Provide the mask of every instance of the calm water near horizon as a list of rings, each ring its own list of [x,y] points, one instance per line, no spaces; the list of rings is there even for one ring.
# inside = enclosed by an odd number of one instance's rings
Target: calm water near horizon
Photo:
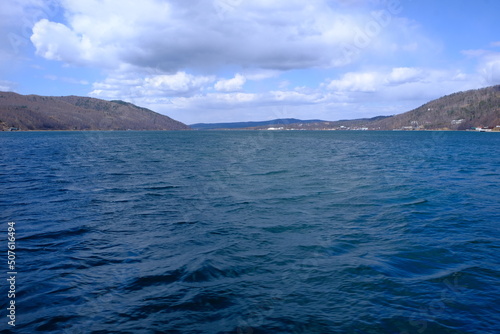
[[[500,185],[500,133],[450,132],[333,132],[296,131],[124,132],[0,132],[1,240],[4,253],[0,299],[0,331],[24,333],[288,333],[500,333]],[[16,222],[16,327],[8,323],[7,222]]]

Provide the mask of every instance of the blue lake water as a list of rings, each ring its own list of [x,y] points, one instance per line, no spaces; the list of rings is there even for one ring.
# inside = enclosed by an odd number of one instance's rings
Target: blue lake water
[[[7,252],[1,260],[0,329],[21,333],[358,333],[500,333],[500,133],[444,132],[238,132],[124,132],[34,132],[0,133],[0,241],[7,250],[7,222],[16,222],[16,328],[7,324]]]

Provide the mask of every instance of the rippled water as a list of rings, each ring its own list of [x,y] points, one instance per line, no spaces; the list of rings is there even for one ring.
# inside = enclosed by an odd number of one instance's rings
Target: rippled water
[[[17,222],[17,313],[15,332],[92,333],[494,333],[500,332],[499,241],[500,205],[500,134],[454,132],[62,132],[0,133],[1,239],[6,245],[7,221]],[[6,329],[6,287],[2,283],[0,329]]]

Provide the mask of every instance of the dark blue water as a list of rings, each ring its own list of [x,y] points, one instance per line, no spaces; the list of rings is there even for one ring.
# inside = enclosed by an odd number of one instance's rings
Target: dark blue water
[[[1,259],[0,328],[20,333],[289,333],[498,333],[500,329],[500,185],[500,134],[457,132],[127,132],[64,132],[0,133],[1,249],[7,250],[7,222],[16,222],[16,329],[7,324],[7,253]]]

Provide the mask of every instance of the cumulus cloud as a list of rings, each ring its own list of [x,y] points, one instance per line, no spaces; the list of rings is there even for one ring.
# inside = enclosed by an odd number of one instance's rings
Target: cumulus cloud
[[[424,73],[421,69],[415,68],[402,67],[398,68],[393,68],[390,74],[386,78],[387,83],[392,84],[400,84],[419,81],[424,77]]]
[[[285,84],[278,78],[275,82],[275,88],[258,92],[248,92],[238,88],[245,77],[241,74],[229,79],[224,79],[213,76],[196,75],[181,71],[171,74],[159,74],[140,72],[118,72],[101,81],[94,84],[91,96],[107,99],[123,99],[139,105],[147,107],[188,123],[208,121],[267,119],[270,112],[276,114],[276,107],[287,111],[279,117],[297,117],[302,114],[307,118],[321,118],[318,114],[324,113],[323,119],[333,120],[341,118],[367,117],[405,112],[435,98],[458,91],[480,87],[480,78],[468,75],[460,71],[423,68],[398,67],[381,70],[373,70],[347,73],[334,80],[329,80],[318,86],[289,87],[290,83]],[[224,111],[225,119],[219,117]],[[285,114],[292,111],[296,114]]]
[[[147,75],[136,73],[118,74],[112,75],[101,82],[97,82],[93,84],[93,90],[89,95],[102,98],[109,98],[113,99],[123,97],[131,99],[146,97],[151,97],[166,98],[179,96],[194,95],[199,93],[208,87],[207,86],[215,81],[215,76],[197,76],[180,71],[174,74],[153,74]]]
[[[344,74],[341,79],[337,80],[332,80],[328,85],[328,89],[333,90],[339,91],[362,92],[373,92],[377,90],[377,87],[380,83],[380,77],[379,73],[373,72],[361,72],[357,73],[352,72]]]
[[[241,90],[246,81],[245,77],[238,73],[237,73],[234,78],[228,79],[222,79],[217,82],[214,87],[217,91],[222,91],[229,92]]]
[[[272,91],[269,93],[271,101],[276,102],[284,102],[288,104],[298,105],[303,104],[312,104],[316,103],[321,99],[323,95],[319,92],[310,92],[290,91],[286,91],[280,90],[278,91]]]
[[[144,87],[148,92],[150,89],[159,90],[168,94],[185,93],[194,90],[198,89],[206,84],[211,82],[214,80],[213,77],[201,76],[195,76],[181,71],[173,75],[158,75],[149,77],[144,80]]]
[[[31,39],[36,49],[37,54],[47,59],[53,60],[78,59],[81,61],[88,61],[88,51],[91,47],[89,39],[84,36],[79,37],[70,29],[66,26],[60,23],[54,23],[50,22],[46,19],[43,19],[34,26]]]
[[[301,111],[303,117],[308,118],[307,114],[313,109],[317,112],[324,109],[324,105],[318,104],[319,98],[324,97],[321,93],[307,94],[294,91],[270,91],[272,92],[252,93],[235,92],[225,93],[214,92],[187,97],[177,97],[170,99],[169,104],[159,103],[152,103],[150,104],[168,115],[173,115],[183,120],[187,123],[201,122],[255,120],[282,118],[290,117],[292,112],[298,112],[299,108],[307,108]]]
[[[380,114],[393,114],[407,111],[431,100],[454,92],[477,88],[481,86],[481,78],[477,75],[468,75],[458,70],[419,68],[392,68],[392,69],[368,71],[364,72],[352,72],[344,74],[338,79],[327,81],[322,86],[334,94],[334,100],[339,102],[343,101],[361,107],[371,106],[372,110],[367,110],[366,114],[374,116],[375,110],[380,110]]]
[[[436,91],[442,91],[442,87],[447,87],[446,89],[463,85],[463,82],[469,81],[472,85],[478,85],[477,79],[460,71],[454,70],[447,70],[429,69],[405,67],[398,67],[387,70],[381,70],[361,72],[350,72],[343,75],[338,79],[330,80],[325,83],[327,89],[339,92],[364,93],[386,92],[391,91],[393,92],[406,90],[410,92],[417,90],[420,94],[422,91],[422,87],[429,86],[424,90],[429,92]],[[443,86],[436,89],[436,85]]]
[[[297,0],[283,1],[224,1],[222,8],[220,1],[199,1],[193,2],[170,0],[144,0],[139,2],[130,0],[64,0],[63,4],[67,21],[63,24],[42,19],[34,25],[32,40],[38,55],[70,64],[108,67],[114,65],[126,64],[144,68],[153,68],[172,73],[189,68],[207,69],[229,65],[253,68],[280,70],[317,67],[329,67],[343,65],[356,59],[349,48],[352,44],[358,54],[360,50],[369,51],[370,41],[382,34],[391,35],[395,30],[385,28],[391,23],[398,24],[391,13],[380,4],[381,10],[373,12],[361,9],[354,15],[343,14],[341,10],[335,9],[327,0],[316,0],[305,2]],[[361,45],[355,44],[360,38],[369,39]]]

